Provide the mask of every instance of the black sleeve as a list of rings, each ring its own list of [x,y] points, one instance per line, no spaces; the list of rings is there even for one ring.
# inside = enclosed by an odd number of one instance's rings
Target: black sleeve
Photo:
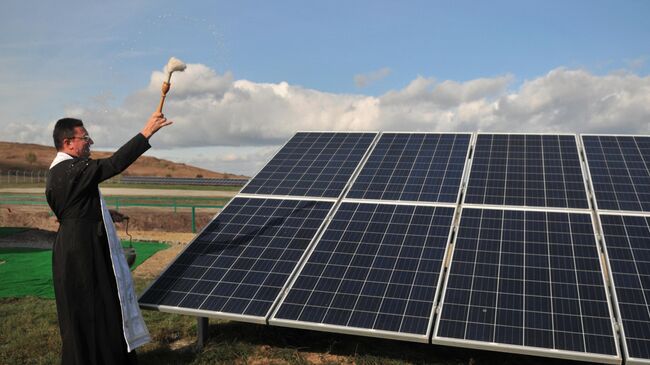
[[[80,181],[76,181],[78,186],[87,186],[97,184],[114,176],[120,173],[130,166],[134,162],[145,152],[151,147],[148,141],[143,135],[139,133],[121,147],[110,157],[103,159],[94,160],[90,159],[86,160],[81,160],[75,163],[86,164],[81,168],[84,170],[80,177]]]

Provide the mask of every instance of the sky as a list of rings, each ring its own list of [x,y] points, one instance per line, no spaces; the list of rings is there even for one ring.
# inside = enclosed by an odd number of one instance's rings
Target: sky
[[[551,0],[539,1],[319,1],[167,1],[139,0],[111,2],[4,0],[0,18],[0,107],[0,140],[52,145],[51,132],[56,120],[63,117],[82,118],[95,143],[93,150],[114,150],[138,132],[158,105],[166,62],[173,56],[186,62],[187,70],[173,74],[163,113],[175,123],[153,136],[149,155],[217,171],[254,176],[296,131],[512,132],[650,134],[650,1]]]

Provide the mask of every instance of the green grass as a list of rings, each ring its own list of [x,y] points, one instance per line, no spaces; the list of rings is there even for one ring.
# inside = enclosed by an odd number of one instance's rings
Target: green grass
[[[54,298],[54,293],[52,281],[52,251],[48,249],[16,248],[0,248],[0,284],[0,297],[12,297],[35,296],[43,298]],[[136,241],[131,243],[136,251],[136,260],[130,270],[133,270],[156,252],[169,247],[169,244],[157,243],[145,243]],[[124,248],[129,245],[128,241],[121,241]]]
[[[528,364],[565,364],[571,362],[534,357],[498,353],[389,340],[243,323],[210,319],[209,337],[203,349],[196,348],[196,318],[189,316],[144,310],[143,314],[153,340],[137,350],[140,364],[164,365],[169,364],[287,364],[299,365],[316,363],[323,364],[356,364],[360,365],[391,364]],[[25,298],[0,298],[0,364],[56,364],[59,360],[60,342],[54,300],[25,297]],[[146,280],[136,279],[136,288],[140,292],[148,285]]]

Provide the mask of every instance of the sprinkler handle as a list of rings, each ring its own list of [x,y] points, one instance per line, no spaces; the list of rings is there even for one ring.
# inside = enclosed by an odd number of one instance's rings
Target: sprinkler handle
[[[166,95],[170,88],[171,84],[168,82],[163,82],[161,90],[161,97],[157,110],[157,112],[162,113],[162,110]]]

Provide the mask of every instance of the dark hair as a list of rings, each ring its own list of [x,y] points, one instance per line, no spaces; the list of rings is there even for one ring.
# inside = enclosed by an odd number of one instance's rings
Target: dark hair
[[[63,118],[58,120],[54,128],[53,135],[54,145],[57,151],[61,150],[63,146],[63,140],[65,139],[74,137],[75,133],[75,127],[83,127],[83,123],[80,119],[70,118]]]

